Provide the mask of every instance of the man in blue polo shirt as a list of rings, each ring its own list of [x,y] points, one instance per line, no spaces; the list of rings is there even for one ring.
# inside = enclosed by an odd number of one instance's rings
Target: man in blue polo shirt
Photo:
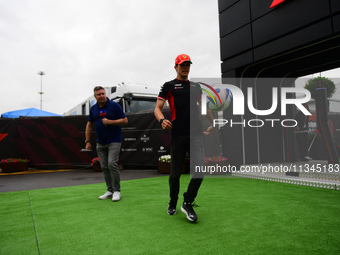
[[[128,123],[127,117],[118,103],[110,100],[106,97],[106,93],[104,88],[100,86],[94,87],[94,96],[97,102],[96,104],[91,107],[89,116],[85,132],[85,148],[91,150],[92,147],[90,141],[93,125],[94,123],[97,137],[96,143],[97,142],[96,148],[100,162],[107,188],[107,192],[103,195],[98,198],[100,199],[106,199],[112,197],[112,201],[119,201],[121,197],[120,190],[120,173],[118,167],[118,160],[121,144],[122,137],[121,130],[121,125],[124,125]]]

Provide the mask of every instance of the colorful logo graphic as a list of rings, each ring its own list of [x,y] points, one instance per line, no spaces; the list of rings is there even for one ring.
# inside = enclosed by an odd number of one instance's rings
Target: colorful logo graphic
[[[102,118],[106,117],[106,111],[105,110],[101,110],[99,113],[100,117]]]
[[[222,84],[215,84],[211,86],[207,84],[200,82],[197,83],[201,85],[201,90],[205,92],[206,93],[207,103],[207,108],[211,110],[212,111],[224,111],[230,104],[232,100],[232,95],[231,91]]]

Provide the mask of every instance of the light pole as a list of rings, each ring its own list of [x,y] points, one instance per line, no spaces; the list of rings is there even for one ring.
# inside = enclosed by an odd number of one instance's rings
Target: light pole
[[[42,71],[40,71],[39,70],[38,75],[41,75],[41,88],[40,92],[38,92],[40,95],[40,110],[42,110],[42,94],[44,94],[42,91],[42,76],[46,74]]]

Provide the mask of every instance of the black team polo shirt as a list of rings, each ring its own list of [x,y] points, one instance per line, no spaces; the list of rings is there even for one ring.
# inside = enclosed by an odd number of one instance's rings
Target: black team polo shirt
[[[158,98],[165,101],[168,100],[171,112],[171,118],[172,126],[171,135],[174,136],[187,135],[191,134],[194,135],[202,133],[202,127],[200,114],[200,108],[197,103],[200,102],[201,95],[201,91],[199,85],[195,83],[188,81],[183,81],[177,79],[170,81],[166,82],[161,88]],[[190,119],[193,126],[190,133]]]

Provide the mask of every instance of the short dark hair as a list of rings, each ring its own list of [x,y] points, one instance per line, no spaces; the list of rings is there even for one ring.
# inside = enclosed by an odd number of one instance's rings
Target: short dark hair
[[[94,89],[94,93],[99,90],[106,90],[101,86],[96,86]]]

